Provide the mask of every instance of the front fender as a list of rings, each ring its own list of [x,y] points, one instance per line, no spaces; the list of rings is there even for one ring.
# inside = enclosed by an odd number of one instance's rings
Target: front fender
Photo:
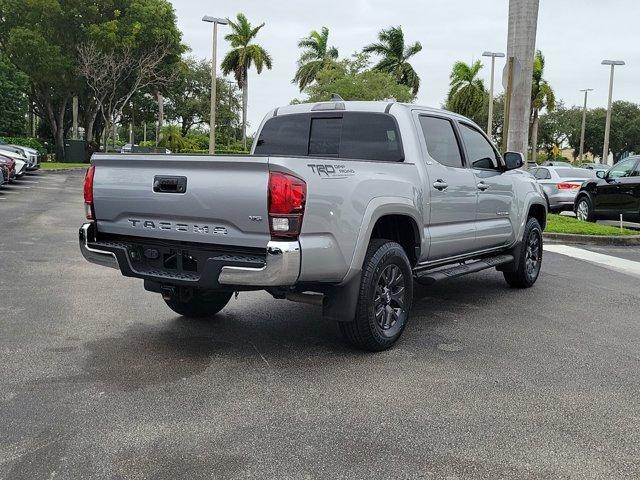
[[[417,256],[420,257],[420,252],[424,252],[428,251],[429,245],[429,240],[428,235],[425,231],[421,215],[413,200],[406,197],[384,196],[372,198],[366,208],[358,235],[355,249],[350,264],[349,268],[342,282],[343,283],[347,282],[360,272],[362,267],[374,226],[381,217],[388,215],[404,215],[410,217],[417,225],[420,238],[420,251]]]
[[[515,236],[517,244],[522,241],[526,224],[528,219],[528,214],[533,205],[539,205],[545,209],[545,220],[548,214],[548,209],[546,199],[538,192],[529,190],[523,198],[518,200],[519,206],[518,205],[519,219]]]

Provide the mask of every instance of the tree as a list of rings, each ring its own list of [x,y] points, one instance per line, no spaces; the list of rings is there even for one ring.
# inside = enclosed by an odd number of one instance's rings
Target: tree
[[[412,57],[422,50],[422,45],[418,42],[406,46],[403,32],[401,26],[381,30],[378,35],[379,42],[373,43],[364,47],[363,52],[368,54],[373,53],[383,57],[374,67],[374,69],[391,74],[395,77],[398,83],[408,86],[415,96],[420,88],[420,79],[412,66],[408,61]]]
[[[0,54],[0,135],[20,135],[24,133],[28,106],[28,100],[27,96],[28,88],[28,77],[11,65],[5,57]]]
[[[210,114],[211,72],[211,64],[205,60],[198,60],[191,57],[186,57],[178,64],[174,80],[165,93],[167,102],[166,113],[168,119],[180,122],[182,136],[186,136],[192,127],[199,124],[208,123]],[[221,86],[221,82],[217,82],[217,89]]]
[[[243,95],[243,102],[242,125],[244,147],[246,150],[247,134],[246,136],[247,122],[248,84],[248,71],[252,65],[255,65],[256,71],[259,75],[265,66],[268,70],[272,68],[272,59],[269,53],[261,46],[252,42],[260,30],[265,24],[263,23],[254,28],[249,22],[244,14],[239,13],[235,21],[229,21],[232,32],[224,37],[231,44],[232,50],[229,51],[223,60],[221,66],[224,74],[227,75],[233,72],[239,87],[242,91]]]
[[[291,83],[297,83],[301,92],[311,83],[315,81],[319,72],[336,62],[338,58],[338,50],[334,47],[328,47],[328,41],[329,31],[327,27],[322,27],[321,32],[312,31],[309,36],[302,39],[298,42],[298,47],[304,49],[298,61],[298,68],[294,77]]]
[[[566,108],[562,102],[558,101],[554,110],[544,113],[539,116],[538,134],[538,143],[550,156],[554,145],[562,148],[568,146],[574,148],[574,156],[579,147],[582,113],[582,108],[576,107]]]
[[[450,90],[447,97],[445,108],[449,110],[470,118],[477,116],[483,109],[484,104],[488,102],[488,96],[482,79],[478,78],[479,71],[484,67],[479,60],[470,65],[460,61],[456,62],[453,67],[450,76]]]
[[[351,59],[346,59],[328,67],[319,72],[314,83],[308,86],[305,91],[308,97],[304,102],[317,102],[330,100],[333,94],[337,94],[346,100],[357,100],[370,101],[394,99],[401,102],[411,102],[416,98],[408,86],[399,84],[395,77],[388,73],[382,71],[368,69],[368,62],[366,54],[357,54]]]
[[[95,99],[100,108],[107,132],[122,115],[123,109],[127,106],[136,92],[145,90],[151,87],[159,88],[167,85],[170,81],[166,71],[162,69],[162,64],[169,52],[169,47],[165,45],[158,45],[145,52],[136,52],[129,47],[116,50],[105,51],[92,42],[78,46],[80,61],[78,70],[92,90]]]
[[[180,123],[182,136],[187,136],[192,128],[200,125],[209,124],[211,87],[211,65],[209,61],[187,57],[180,62],[175,78],[167,90],[166,95],[167,104],[166,113],[168,119]],[[230,131],[239,124],[238,115],[241,108],[241,101],[234,86],[229,80],[217,77],[216,82],[216,110],[217,142],[223,137],[235,136],[235,131]]]
[[[611,151],[617,163],[625,153],[640,152],[640,106],[631,102],[621,101],[615,101],[612,105],[612,119],[610,139]],[[550,123],[559,125],[556,129],[556,144],[561,145],[561,141],[565,140],[568,145],[574,149],[574,153],[579,150],[581,125],[582,121],[582,108],[577,106],[567,110],[559,102],[558,109],[540,116],[540,128],[542,143],[546,146],[547,131]],[[603,149],[606,112],[606,108],[594,108],[586,112],[584,150],[596,156],[600,156]]]
[[[13,64],[28,76],[30,85],[30,99],[35,106],[34,112],[45,121],[54,140],[58,159],[64,159],[64,137],[70,126],[69,114],[72,96],[80,97],[80,111],[84,118],[85,131],[89,140],[94,130],[94,124],[99,107],[93,98],[93,92],[78,73],[79,58],[78,45],[92,42],[106,51],[128,48],[137,55],[147,51],[152,46],[162,44],[168,46],[170,51],[162,67],[170,70],[172,62],[178,59],[183,50],[173,8],[167,0],[106,0],[98,2],[86,2],[75,0],[40,0],[36,1],[12,0],[0,0],[0,46]],[[128,81],[123,83],[123,88],[127,88]]]
[[[547,81],[543,79],[545,60],[542,53],[539,49],[535,55],[533,65],[531,100],[531,111],[530,126],[531,142],[532,158],[535,159],[538,145],[538,133],[539,113],[544,108],[552,112],[555,108],[555,93]]]

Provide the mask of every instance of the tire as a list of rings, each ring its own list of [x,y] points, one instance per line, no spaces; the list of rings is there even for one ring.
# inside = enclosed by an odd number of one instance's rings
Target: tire
[[[355,320],[348,322],[339,322],[340,329],[348,343],[360,349],[374,352],[389,349],[400,337],[408,321],[413,298],[413,278],[411,265],[403,248],[397,243],[382,239],[373,239],[369,245],[364,262],[358,297]]]
[[[575,213],[578,220],[591,222],[595,222],[596,220],[591,202],[588,197],[583,195],[578,201],[576,204]]]
[[[195,292],[191,298],[187,301],[181,300],[178,296],[165,301],[168,307],[178,314],[188,318],[196,319],[211,318],[226,306],[232,296],[232,292]]]
[[[529,288],[535,283],[539,275],[542,263],[543,245],[542,229],[537,219],[530,216],[525,226],[522,244],[517,262],[517,269],[513,272],[502,272],[506,281],[511,287],[520,288]]]

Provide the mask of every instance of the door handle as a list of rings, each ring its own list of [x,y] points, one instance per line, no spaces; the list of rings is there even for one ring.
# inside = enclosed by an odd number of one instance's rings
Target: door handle
[[[482,191],[484,191],[488,189],[490,187],[483,181],[482,181],[477,184],[477,188]]]
[[[443,180],[442,179],[438,179],[433,183],[433,187],[438,190],[441,191],[446,190],[444,189],[448,188],[448,184]]]

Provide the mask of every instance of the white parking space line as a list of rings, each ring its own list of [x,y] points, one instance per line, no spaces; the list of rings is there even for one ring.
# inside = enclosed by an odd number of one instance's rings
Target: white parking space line
[[[613,256],[599,253],[571,246],[555,244],[548,244],[544,246],[544,250],[549,252],[556,253],[599,265],[609,269],[617,271],[640,278],[640,262],[634,261]]]

